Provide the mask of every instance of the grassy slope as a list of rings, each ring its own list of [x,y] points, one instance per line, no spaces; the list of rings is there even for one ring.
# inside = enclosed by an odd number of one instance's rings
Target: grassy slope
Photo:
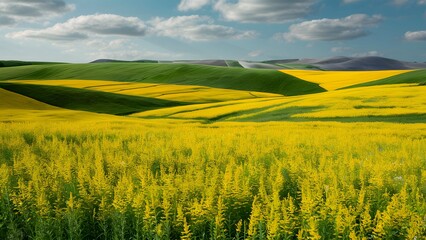
[[[346,87],[344,88],[352,88],[363,87],[379,85],[398,84],[408,83],[412,83],[425,84],[426,82],[426,69],[422,70],[419,70],[406,73],[386,78],[375,81],[372,81],[364,83],[354,85]]]
[[[25,84],[0,83],[0,88],[17,93],[54,106],[75,110],[80,110],[100,113],[104,113],[118,115],[126,115],[131,113],[173,106],[183,105],[184,103],[172,101],[157,99],[125,95],[102,92],[90,90],[62,87]]]
[[[375,86],[367,88],[351,89],[335,91],[312,95],[281,98],[274,98],[258,100],[253,100],[233,101],[221,103],[209,104],[202,104],[156,110],[135,114],[132,116],[147,118],[195,119],[209,122],[214,121],[250,121],[254,122],[273,121],[330,121],[355,122],[360,121],[364,122],[373,121],[406,122],[426,122],[426,96],[424,93],[425,87],[412,85],[389,85],[387,86]],[[406,103],[409,98],[409,104]]]
[[[320,84],[320,86],[328,90],[334,90],[356,84],[359,84],[373,81],[399,75],[412,71],[413,70],[397,70],[375,71],[322,71],[300,70],[282,70],[282,72],[292,75],[301,79],[315,83]]]
[[[25,61],[7,60],[0,60],[0,67],[16,67],[20,66],[35,65],[47,65],[58,64],[62,64],[64,63],[46,62],[33,62]]]
[[[6,110],[14,109],[18,110],[51,110],[56,109],[56,108],[52,106],[45,103],[40,102],[28,97],[12,92],[8,91],[4,89],[0,88],[0,110],[2,110],[2,112]]]
[[[13,92],[0,88],[0,122],[25,122],[32,121],[30,122],[39,121],[43,122],[50,121],[88,121],[92,122],[107,121],[134,122],[134,118],[126,118],[104,114],[100,114],[82,111],[77,111],[59,108]]]
[[[125,63],[100,63],[98,64],[75,64],[40,66],[27,66],[15,68],[8,68],[0,69],[0,80],[23,79],[76,79],[107,80],[129,82],[156,83],[163,83],[183,85],[193,85],[240,90],[266,92],[282,94],[289,96],[322,92],[326,91],[317,84],[308,82],[289,75],[283,74],[274,70],[242,69],[238,68],[230,68],[196,65],[174,64]]]
[[[269,93],[237,90],[219,88],[215,88],[199,86],[164,84],[118,82],[114,81],[90,80],[74,80],[19,80],[6,81],[6,82],[30,84],[54,86],[61,86],[75,88],[89,89],[98,91],[114,93],[128,95],[139,96],[176,101],[199,103],[220,102],[233,100],[259,98],[272,97],[279,97],[283,95]]]

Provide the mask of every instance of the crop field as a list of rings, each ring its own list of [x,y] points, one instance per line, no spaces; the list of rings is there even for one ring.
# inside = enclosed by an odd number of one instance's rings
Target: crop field
[[[89,89],[99,91],[122,94],[126,95],[141,96],[170,100],[198,103],[203,103],[225,101],[256,98],[275,97],[283,96],[282,95],[270,93],[251,91],[246,91],[229,89],[186,85],[162,84],[137,83],[131,82],[102,81],[98,80],[52,80],[48,81],[42,80],[17,80],[8,82],[15,83],[54,86],[62,86],[67,87]]]
[[[398,70],[376,71],[318,71],[296,70],[282,70],[282,72],[292,75],[304,80],[320,84],[320,86],[327,90],[335,90],[341,88],[347,87],[353,85],[360,84],[373,81],[395,76],[413,71],[414,70]]]
[[[335,72],[309,70],[261,70],[177,64],[127,63],[61,64],[44,64],[0,68],[0,239],[239,239],[426,239],[426,70],[401,71]]]

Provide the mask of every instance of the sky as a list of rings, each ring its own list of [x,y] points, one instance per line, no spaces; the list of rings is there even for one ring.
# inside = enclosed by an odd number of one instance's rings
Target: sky
[[[156,60],[201,59],[216,59],[258,60],[307,58],[326,58],[336,56],[358,57],[363,56],[379,56],[408,61],[426,62],[426,0],[172,0],[0,0],[0,59],[11,60],[78,62],[87,62],[103,58],[129,60],[151,59]]]

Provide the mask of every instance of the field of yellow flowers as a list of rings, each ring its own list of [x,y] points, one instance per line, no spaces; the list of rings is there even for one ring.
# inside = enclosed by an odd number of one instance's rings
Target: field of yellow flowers
[[[180,124],[148,122],[95,122],[55,122],[55,124],[7,122],[0,123],[0,239],[278,239],[423,239],[426,235],[426,124],[309,122],[305,123],[217,123],[206,125],[195,123]]]

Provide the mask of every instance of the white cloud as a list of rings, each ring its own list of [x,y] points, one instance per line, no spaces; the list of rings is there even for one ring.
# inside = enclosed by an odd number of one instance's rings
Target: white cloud
[[[7,16],[0,16],[0,26],[9,25],[13,25],[15,23],[15,19],[12,18]]]
[[[107,14],[98,14],[75,17],[63,23],[59,23],[49,28],[34,30],[28,30],[10,33],[5,36],[16,39],[29,38],[40,39],[54,41],[71,41],[88,39],[93,37],[106,36],[122,36],[129,37],[136,36],[140,37],[148,34],[152,35],[196,41],[203,41],[227,39],[246,39],[256,37],[255,31],[242,31],[226,26],[214,24],[213,20],[206,16],[190,15],[192,16],[181,16],[165,19],[157,17],[146,23],[135,17],[125,17],[117,15]]]
[[[178,7],[179,10],[182,11],[197,10],[209,4],[210,2],[210,0],[181,0],[181,1]]]
[[[131,61],[132,60],[153,59],[154,60],[173,59],[178,58],[183,55],[179,54],[161,52],[149,51],[145,51],[134,49],[125,49],[123,50],[112,50],[98,51],[92,52],[88,54],[90,58],[95,59],[110,59],[127,60]]]
[[[169,18],[168,19],[158,18],[153,19],[150,23],[153,27],[153,31],[158,35],[167,37],[184,39],[192,41],[203,41],[227,39],[236,39],[236,40],[256,37],[256,33],[252,31],[243,31],[237,30],[231,27],[220,25],[216,25],[211,18],[204,16],[192,15],[190,16],[181,16]]]
[[[358,53],[351,55],[354,57],[367,57],[382,56],[382,54],[380,52],[376,51],[370,51],[362,53]]]
[[[303,17],[312,11],[312,8],[318,0],[297,0],[299,1],[291,0],[240,0],[236,1],[232,0],[217,0],[214,6],[214,9],[220,12],[225,19],[230,21],[247,22],[257,22],[278,23],[296,19]]]
[[[418,0],[418,4],[421,5],[426,5],[426,0]]]
[[[297,40],[313,41],[316,40],[325,41],[344,40],[348,40],[362,37],[368,34],[367,28],[377,25],[383,18],[379,15],[369,16],[365,14],[355,14],[341,19],[328,19],[326,18],[317,20],[307,21],[291,25],[289,32],[281,35],[288,41]]]
[[[19,22],[31,22],[46,19],[66,13],[75,9],[74,5],[67,4],[62,0],[0,0],[0,25],[11,25],[15,24]]]
[[[64,23],[59,23],[49,28],[38,30],[27,30],[8,34],[7,37],[12,38],[33,38],[57,41],[69,41],[86,39],[93,35],[110,35],[133,36],[145,36],[147,29],[143,21],[135,17],[125,17],[117,15],[107,14],[97,14],[95,15],[91,15],[81,16],[70,19]]]
[[[412,32],[410,31],[405,33],[405,39],[409,41],[426,41],[426,30],[424,31],[416,31]]]

